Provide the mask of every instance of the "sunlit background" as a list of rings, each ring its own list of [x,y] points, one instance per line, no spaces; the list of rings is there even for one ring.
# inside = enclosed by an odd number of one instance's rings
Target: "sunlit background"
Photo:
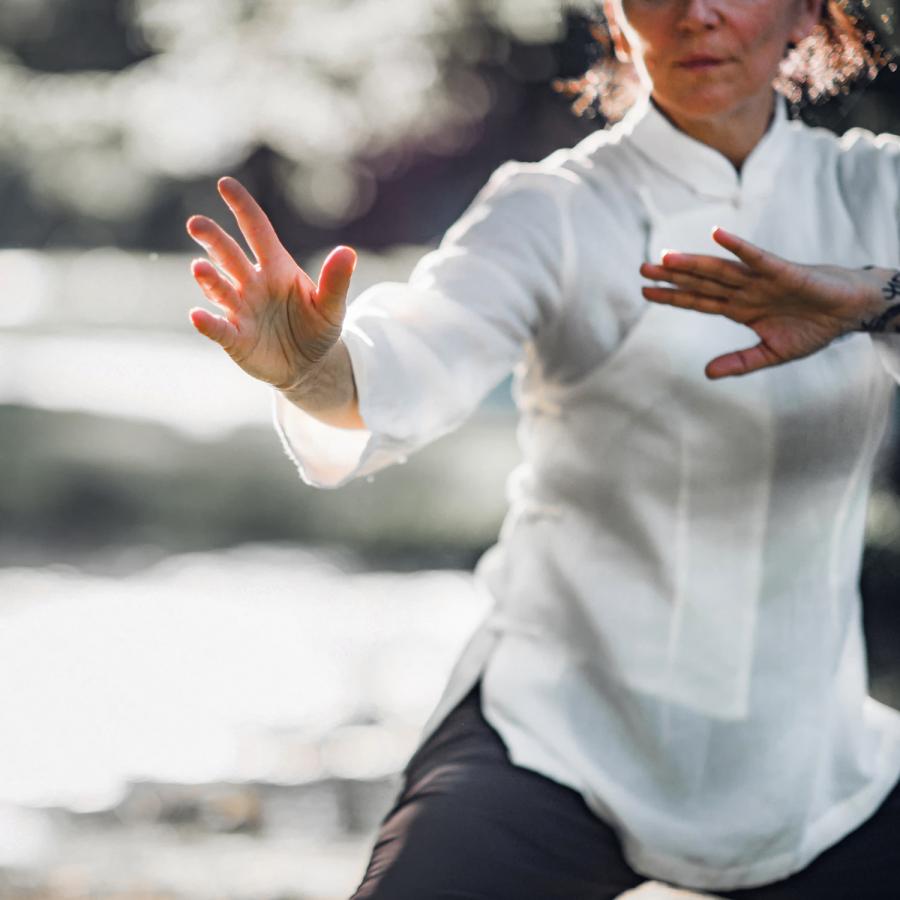
[[[188,267],[199,251],[183,230],[188,215],[204,212],[237,234],[214,185],[223,173],[240,177],[265,207],[287,247],[314,277],[330,248],[346,242],[361,254],[350,297],[381,280],[402,280],[466,207],[494,168],[506,159],[535,160],[603,125],[597,117],[576,117],[551,81],[581,74],[594,58],[586,0],[96,0],[0,0],[0,854],[0,897],[336,899],[348,896],[362,874],[375,828],[461,645],[487,608],[469,577],[474,561],[495,539],[504,509],[504,477],[518,459],[508,384],[500,385],[469,424],[396,468],[335,492],[302,485],[271,428],[271,394],[190,329],[186,311],[203,300]],[[900,465],[893,425],[879,459],[863,583],[873,694],[900,706]],[[900,79],[887,71],[875,83],[804,115],[840,132],[855,125],[900,133]],[[894,6],[872,0],[866,15],[888,44],[893,44]]]

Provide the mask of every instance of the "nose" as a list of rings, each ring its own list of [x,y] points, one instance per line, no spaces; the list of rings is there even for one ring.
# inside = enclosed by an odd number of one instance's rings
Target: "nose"
[[[678,23],[679,27],[684,30],[702,30],[715,27],[719,22],[719,14],[716,0],[683,0],[681,13]]]

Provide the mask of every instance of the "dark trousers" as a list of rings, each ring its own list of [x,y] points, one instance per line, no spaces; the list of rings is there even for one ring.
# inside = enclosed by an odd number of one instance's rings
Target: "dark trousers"
[[[352,900],[608,900],[648,880],[627,866],[616,833],[589,809],[579,793],[539,774],[512,764],[501,738],[482,716],[479,683],[414,754],[404,772],[404,787],[380,826],[367,872]],[[716,896],[738,900],[900,900],[900,790],[898,786],[869,820],[792,877],[759,888],[716,892]]]

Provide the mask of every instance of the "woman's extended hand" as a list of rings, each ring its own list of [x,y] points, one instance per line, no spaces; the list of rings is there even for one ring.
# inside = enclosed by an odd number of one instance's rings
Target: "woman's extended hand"
[[[199,332],[222,346],[239,366],[254,377],[285,391],[296,387],[319,366],[340,338],[350,280],[356,263],[356,253],[349,247],[336,247],[324,261],[317,286],[284,249],[265,213],[245,188],[234,178],[226,177],[217,182],[220,195],[231,210],[257,262],[253,264],[240,245],[214,221],[201,215],[192,216],[186,223],[188,234],[202,246],[216,265],[204,259],[194,260],[191,267],[193,276],[208,299],[223,311],[219,317],[202,308],[191,309],[190,319]]]
[[[756,346],[731,352],[710,361],[705,370],[709,379],[740,375],[808,356],[847,332],[864,329],[866,322],[884,310],[883,278],[875,273],[827,265],[798,265],[765,251],[719,227],[713,231],[713,240],[739,258],[735,261],[711,256],[664,252],[661,265],[644,263],[639,271],[647,278],[674,283],[675,288],[646,286],[642,289],[646,300],[724,316],[752,328],[761,340]]]

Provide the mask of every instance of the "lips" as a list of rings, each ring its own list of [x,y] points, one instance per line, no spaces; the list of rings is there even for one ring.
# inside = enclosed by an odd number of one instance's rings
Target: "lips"
[[[676,63],[679,67],[692,68],[700,68],[720,65],[727,60],[711,56],[697,55],[680,60]]]

